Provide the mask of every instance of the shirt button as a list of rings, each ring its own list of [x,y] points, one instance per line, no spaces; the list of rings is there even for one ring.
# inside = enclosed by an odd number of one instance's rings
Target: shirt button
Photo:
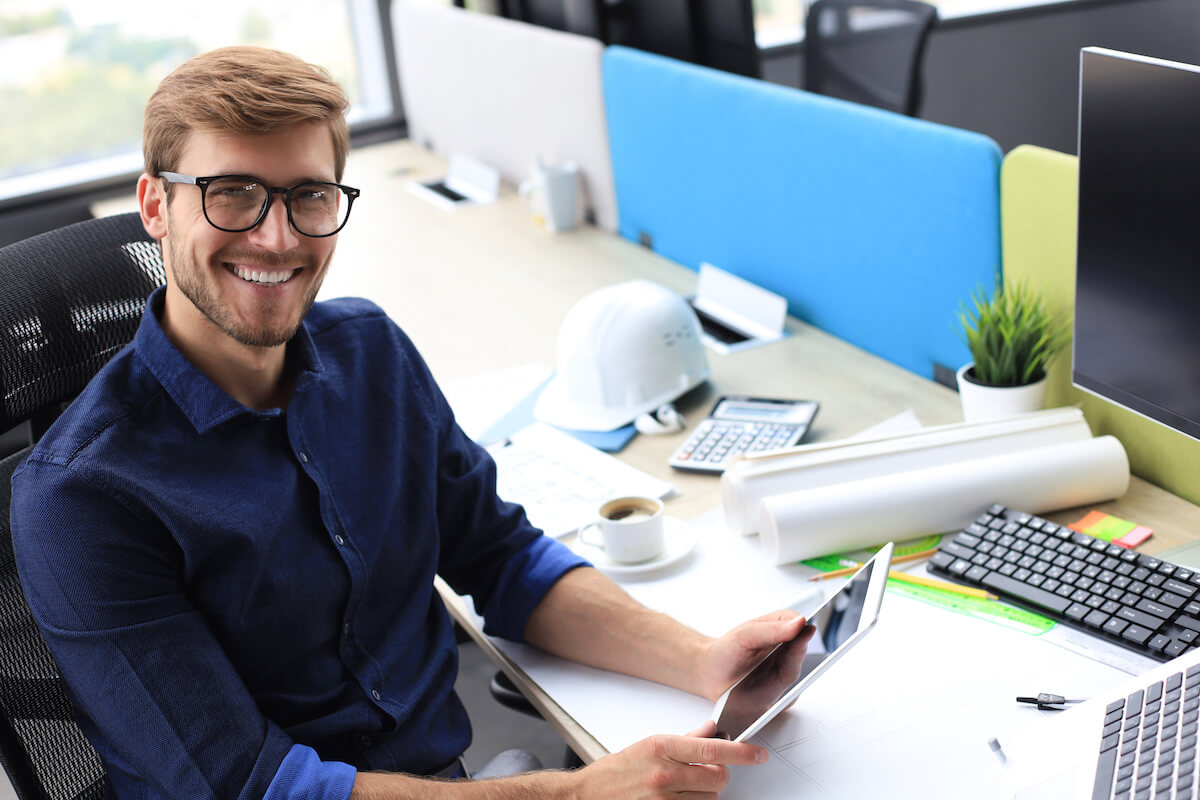
[[[298,456],[302,463],[308,463],[309,457],[306,451],[302,450],[298,452]]]
[[[379,701],[381,700],[381,693],[377,690],[372,690],[371,695],[374,700]]]
[[[370,747],[372,743],[372,740],[370,736],[365,734],[360,737],[360,742],[363,747]]]
[[[340,546],[344,546],[345,540],[343,536],[339,535],[335,535],[335,539],[336,543]]]
[[[348,637],[350,633],[351,627],[349,623],[345,623],[343,627],[343,634]]]

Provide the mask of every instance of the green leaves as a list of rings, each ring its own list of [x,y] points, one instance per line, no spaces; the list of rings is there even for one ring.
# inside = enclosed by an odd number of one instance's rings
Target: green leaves
[[[973,309],[960,310],[959,319],[974,362],[973,376],[978,382],[995,386],[1020,386],[1036,382],[1044,376],[1049,363],[1071,340],[1068,323],[1051,316],[1039,294],[1023,283],[1016,283],[1006,287],[999,286],[989,298],[984,289],[972,294]]]

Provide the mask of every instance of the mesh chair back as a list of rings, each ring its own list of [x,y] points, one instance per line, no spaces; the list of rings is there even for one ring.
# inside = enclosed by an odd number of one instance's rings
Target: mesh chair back
[[[816,0],[810,5],[805,24],[804,86],[806,90],[878,107],[912,116],[917,116],[922,98],[921,69],[927,38],[937,19],[935,6],[916,0]]]
[[[75,723],[72,709],[57,669],[26,604],[18,578],[12,547],[9,517],[12,473],[31,448],[27,448],[0,460],[0,644],[0,761],[20,800],[101,800],[105,795],[105,775],[100,759]]]
[[[145,232],[137,214],[133,213],[77,223],[0,248],[0,413],[0,432],[31,419],[36,436],[112,356],[133,338],[149,294],[166,279],[159,247]],[[25,601],[13,557],[10,522],[11,475],[29,447],[0,460],[0,662],[0,760],[20,800],[99,800],[105,796],[105,774],[99,758],[76,724],[68,695]]]
[[[35,420],[35,436],[46,417],[53,418],[65,403],[77,395],[102,365],[134,337],[148,295],[166,279],[158,244],[147,236],[136,212],[77,223],[0,248],[0,383],[0,432],[28,420]]]

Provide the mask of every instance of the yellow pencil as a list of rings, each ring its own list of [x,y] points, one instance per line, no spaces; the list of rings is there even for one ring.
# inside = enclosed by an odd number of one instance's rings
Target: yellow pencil
[[[855,563],[851,562],[844,568],[818,574],[810,577],[809,581],[816,581],[848,575],[853,573],[864,565],[861,563]],[[937,552],[937,548],[905,555],[897,556],[892,559],[892,564],[903,563],[928,558]]]
[[[936,589],[960,595],[992,600],[999,599],[996,595],[989,593],[984,590],[960,585],[902,572],[896,571],[889,571],[888,577],[893,580]]]

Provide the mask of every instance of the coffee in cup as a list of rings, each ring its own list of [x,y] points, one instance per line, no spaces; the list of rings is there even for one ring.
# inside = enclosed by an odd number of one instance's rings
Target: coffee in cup
[[[597,519],[580,530],[579,537],[583,542],[602,549],[613,562],[631,564],[647,561],[660,555],[665,549],[663,502],[655,497],[626,496],[609,500],[599,507]],[[588,535],[598,530],[599,537]]]

